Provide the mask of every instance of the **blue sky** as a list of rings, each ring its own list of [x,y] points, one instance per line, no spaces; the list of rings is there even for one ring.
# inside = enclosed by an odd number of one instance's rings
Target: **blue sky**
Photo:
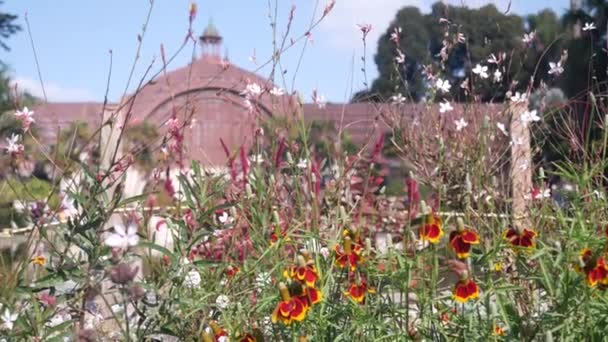
[[[109,69],[109,50],[112,50],[113,64],[109,95],[111,101],[118,101],[123,94],[138,45],[137,36],[141,31],[149,6],[149,0],[55,0],[51,1],[31,0],[9,0],[2,6],[2,11],[18,14],[25,30],[24,13],[28,14],[45,88],[50,101],[101,101],[104,96]],[[337,0],[335,9],[312,33],[312,44],[298,44],[282,56],[282,64],[286,72],[286,83],[288,90],[297,89],[308,102],[314,87],[331,102],[342,102],[348,100],[352,93],[362,88],[364,77],[360,69],[363,49],[357,23],[369,23],[373,25],[367,52],[367,77],[370,82],[377,76],[373,59],[377,38],[386,28],[399,8],[406,5],[416,5],[426,12],[434,1],[414,0]],[[227,52],[232,63],[249,70],[254,70],[272,55],[272,31],[269,17],[268,0],[198,0],[198,16],[194,23],[195,33],[200,34],[211,17],[224,38],[223,50]],[[187,32],[189,0],[155,0],[150,21],[130,90],[153,60],[152,71],[161,68],[160,47],[162,43],[170,56],[181,44]],[[26,30],[8,40],[11,50],[0,58],[11,66],[11,74],[20,87],[28,89],[37,96],[41,94],[34,58]],[[313,16],[319,16],[328,0],[276,0],[279,4],[277,33],[285,32],[286,19],[292,5],[296,6],[295,16],[291,37],[296,37],[306,32]],[[569,6],[569,0],[544,1],[540,0],[448,0],[454,4],[478,6],[493,2],[500,10],[506,10],[510,1],[511,13],[528,14],[548,7],[560,14]],[[190,44],[168,68],[173,69],[186,65],[192,58],[193,48]],[[262,68],[259,73],[268,77],[269,68]],[[250,60],[254,52],[258,65]]]

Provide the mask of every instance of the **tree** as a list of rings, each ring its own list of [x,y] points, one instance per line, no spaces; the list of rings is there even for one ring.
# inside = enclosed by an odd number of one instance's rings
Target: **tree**
[[[0,11],[0,48],[6,51],[10,50],[10,49],[6,42],[10,37],[20,31],[21,27],[15,23],[18,17],[17,15],[6,13]],[[10,100],[10,80],[7,74],[7,65],[0,59],[0,114],[13,107]],[[4,1],[0,0],[0,7]]]
[[[15,23],[18,17],[17,15],[1,12],[0,13],[0,47],[6,51],[10,50],[9,46],[7,45],[6,40],[16,33],[21,30],[21,27]],[[0,6],[3,5],[4,1],[0,1]]]
[[[422,65],[430,60],[430,54],[428,49],[429,35],[426,20],[418,8],[414,7],[405,7],[398,11],[388,30],[379,38],[377,52],[374,59],[379,71],[379,77],[373,82],[371,90],[371,99],[378,100],[386,100],[395,93],[400,92],[416,99],[423,95],[423,84],[420,71]],[[405,54],[405,61],[402,67],[397,68],[394,60],[397,56],[395,44],[389,38],[396,27],[401,27],[401,34],[398,48]],[[363,98],[365,94],[361,93],[356,98]]]
[[[449,81],[452,85],[459,84],[471,75],[471,69],[478,63],[487,65],[486,59],[492,54],[505,53],[508,59],[503,75],[503,81],[496,84],[490,78],[476,81],[476,93],[481,95],[481,101],[500,101],[504,99],[504,95],[514,80],[518,90],[525,90],[532,79],[537,84],[546,77],[546,73],[538,73],[539,77],[532,78],[537,63],[544,50],[555,39],[560,29],[560,25],[554,13],[546,10],[525,19],[519,16],[501,13],[493,4],[475,9],[457,6],[449,6],[437,1],[432,7],[431,13],[424,15],[415,7],[405,7],[398,11],[390,26],[380,38],[375,59],[379,72],[378,78],[374,81],[370,92],[358,92],[353,101],[368,99],[377,100],[386,100],[398,92],[415,101],[425,96],[428,88],[423,73],[425,65]],[[526,26],[533,30],[538,30],[539,42],[534,45],[532,50],[523,44],[522,39]],[[468,101],[460,87],[454,86],[451,93],[455,100]],[[398,27],[402,28],[398,46],[389,38]],[[549,53],[544,55],[545,60],[559,53],[559,46],[554,45]],[[399,50],[406,56],[403,64],[396,63],[396,59],[399,55]],[[540,71],[546,71],[548,63],[543,63]],[[465,37],[466,41],[458,41],[458,36]]]

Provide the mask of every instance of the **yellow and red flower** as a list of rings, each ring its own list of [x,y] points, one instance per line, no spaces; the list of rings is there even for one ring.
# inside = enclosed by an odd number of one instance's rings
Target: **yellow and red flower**
[[[358,245],[362,247],[363,245],[363,241],[359,230],[355,228],[351,229],[344,229],[343,233],[343,237],[350,237],[351,240],[354,246]]]
[[[215,321],[211,321],[210,324],[209,324],[213,333],[215,341],[219,341],[221,337],[227,337],[228,335],[225,329],[221,328],[217,322]]]
[[[479,296],[479,288],[477,284],[473,280],[468,277],[467,272],[464,273],[460,280],[457,282],[453,291],[453,299],[460,303],[465,303],[470,300],[477,299]]]
[[[236,274],[240,272],[240,268],[238,266],[234,266],[230,265],[226,268],[225,272],[227,277],[230,278],[234,277]]]
[[[436,245],[444,234],[442,227],[442,222],[440,217],[431,212],[431,213],[426,215],[425,220],[422,225],[419,229],[419,236],[420,240],[429,242]]]
[[[322,294],[318,289],[311,287],[303,287],[302,294],[298,296],[297,297],[301,299],[306,305],[308,307],[310,307],[318,303],[322,300]]]
[[[355,271],[357,264],[364,262],[360,255],[362,251],[362,247],[356,243],[353,247],[352,239],[348,236],[345,236],[343,244],[343,250],[339,246],[335,246],[336,258],[336,263],[340,268],[344,268],[347,264],[349,266],[351,271]]]
[[[273,231],[270,236],[270,245],[274,245],[279,239],[285,239],[285,241],[290,241],[290,239],[287,233],[287,227],[281,227],[277,225]]]
[[[366,293],[376,293],[375,289],[367,286],[365,279],[360,279],[360,280],[352,282],[348,290],[344,294],[345,296],[350,297],[356,302],[360,304],[365,303]]]
[[[603,287],[608,286],[608,267],[605,260],[602,256],[595,258],[591,249],[586,248],[581,251],[580,255],[580,259],[583,267],[578,269],[586,274],[586,280],[587,284],[591,287],[595,287],[599,284]]]
[[[305,319],[308,308],[308,305],[297,296],[293,297],[290,295],[289,290],[284,283],[279,283],[279,289],[282,300],[278,303],[271,317],[273,323],[281,322],[286,325],[290,324],[294,321],[301,321]]]
[[[529,249],[535,248],[535,238],[537,234],[534,230],[526,228],[520,229],[510,228],[504,233],[504,237],[512,247],[519,247]]]
[[[494,324],[492,335],[495,336],[505,336],[506,334],[505,330],[499,325],[498,324]]]
[[[463,226],[459,226],[457,230],[450,232],[449,243],[450,247],[455,251],[457,258],[464,259],[468,257],[471,249],[472,245],[477,245],[480,241],[478,234],[472,230],[467,229]]]
[[[257,340],[253,335],[249,334],[246,334],[238,341],[243,342],[257,342]]]
[[[33,265],[35,265],[44,266],[46,262],[46,258],[45,257],[41,255],[36,255],[31,261]]]
[[[318,274],[314,265],[313,261],[306,262],[303,256],[298,256],[298,264],[290,267],[284,272],[284,276],[291,279],[296,280],[305,285],[309,287],[314,288],[316,280],[318,279]]]

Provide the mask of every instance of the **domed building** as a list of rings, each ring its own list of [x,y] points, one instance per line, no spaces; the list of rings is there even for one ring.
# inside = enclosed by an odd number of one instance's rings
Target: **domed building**
[[[35,109],[39,127],[44,139],[51,143],[55,142],[57,129],[64,129],[74,122],[81,121],[94,129],[100,126],[104,112],[120,112],[130,126],[144,121],[164,130],[168,120],[175,115],[180,123],[186,126],[183,143],[188,149],[188,159],[197,159],[205,165],[220,165],[225,163],[226,155],[222,146],[222,142],[231,150],[250,143],[258,121],[268,117],[285,115],[293,112],[296,108],[295,98],[286,95],[276,96],[269,95],[273,86],[270,81],[230,63],[220,52],[223,38],[211,22],[200,37],[202,54],[190,64],[175,70],[161,73],[135,93],[126,97],[118,104],[111,104],[104,106],[100,103],[50,103],[41,105]],[[248,86],[259,87],[260,95],[247,97],[246,92]]]

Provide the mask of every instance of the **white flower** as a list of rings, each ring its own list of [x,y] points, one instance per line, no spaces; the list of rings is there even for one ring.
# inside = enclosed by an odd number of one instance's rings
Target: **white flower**
[[[216,305],[219,309],[223,310],[227,309],[230,303],[230,302],[229,298],[225,295],[219,295],[216,299]]]
[[[137,234],[137,230],[138,228],[136,224],[131,222],[126,229],[123,225],[119,224],[114,227],[114,233],[111,233],[105,240],[105,244],[110,247],[117,248],[125,249],[131,246],[136,246],[139,241],[139,237]]]
[[[454,122],[456,126],[456,130],[459,131],[460,131],[469,125],[468,124],[464,119],[465,118],[460,118],[459,120],[455,120]]]
[[[306,169],[308,164],[308,163],[307,159],[299,159],[299,161],[296,166],[300,169]]]
[[[397,49],[397,56],[395,58],[396,63],[399,64],[404,64],[405,62],[405,56],[401,51],[400,49]]]
[[[556,62],[558,63],[553,62],[549,62],[550,70],[547,72],[551,75],[555,75],[558,76],[564,72],[564,69],[561,61]]]
[[[593,193],[598,199],[604,199],[605,197],[603,193],[598,191],[599,190],[594,190]]]
[[[284,90],[282,88],[278,87],[275,86],[270,92],[271,95],[276,96],[280,96],[284,95]]]
[[[524,38],[523,36],[522,40],[525,44],[529,44],[530,43],[535,39],[536,33],[537,32],[533,31],[528,34],[524,34]]]
[[[508,133],[506,129],[505,124],[499,122],[499,123],[496,124],[497,128],[506,136],[508,136]]]
[[[584,25],[584,28],[583,26],[582,31],[586,31],[595,30],[596,28],[593,22],[589,23],[590,22],[586,22]]]
[[[20,135],[12,134],[11,138],[6,138],[8,144],[5,148],[8,153],[12,155],[18,154],[24,151],[24,146],[18,142],[22,139]]]
[[[193,289],[191,288],[199,287],[201,282],[201,277],[199,272],[195,270],[190,270],[186,275],[184,281],[184,285],[188,288]]]
[[[261,86],[254,82],[253,82],[246,84],[245,90],[241,93],[249,97],[255,97],[259,96],[262,92],[262,90]]]
[[[177,117],[173,117],[169,119],[168,119],[165,124],[166,126],[170,126],[172,128],[179,128],[179,121]]]
[[[244,106],[247,110],[249,112],[254,112],[255,108],[253,103],[252,102],[249,98],[245,98],[243,101]]]
[[[513,138],[510,143],[510,145],[522,145],[523,143],[523,138],[517,137],[519,138]]]
[[[68,314],[64,314],[59,312],[52,316],[49,321],[47,321],[44,325],[51,328],[59,325],[63,323],[67,320],[71,319],[71,316]]]
[[[62,198],[61,208],[62,212],[63,215],[69,219],[73,218],[74,216],[78,214],[78,210],[76,209],[74,204],[74,200],[71,198],[66,194],[64,194]]]
[[[400,38],[400,34],[402,33],[402,28],[400,27],[395,27],[393,30],[393,31],[390,36],[390,40],[394,42],[396,44],[398,43]]]
[[[551,196],[551,190],[549,189],[543,189],[545,190],[541,191],[534,195],[534,199],[550,198]]]
[[[264,161],[263,156],[262,154],[258,154],[250,157],[250,159],[252,162],[260,164],[261,163]]]
[[[520,170],[524,171],[528,169],[529,167],[529,161],[526,160],[526,161],[521,162],[519,166]]]
[[[216,340],[219,342],[226,342],[230,341],[227,339],[229,338],[225,336],[221,336]]]
[[[225,211],[223,211],[221,215],[218,216],[218,218],[219,222],[223,224],[227,222],[229,217],[228,213]]]
[[[330,253],[328,248],[326,247],[322,247],[319,251],[319,252],[324,259],[327,259],[329,257]]]
[[[479,64],[478,63],[472,71],[474,74],[479,75],[482,79],[486,79],[489,76],[487,72],[488,71],[488,67],[487,66],[483,66]]]
[[[22,107],[24,108],[20,111],[16,111],[14,115],[19,121],[21,121],[23,129],[27,132],[28,131],[31,124],[35,122],[35,119],[33,118],[34,112],[28,109],[28,107]]]
[[[444,80],[440,78],[438,78],[436,82],[435,87],[439,90],[440,90],[444,93],[446,93],[450,91],[451,87],[451,85],[448,80]]]
[[[525,102],[527,97],[525,93],[523,94],[519,93],[521,92],[516,92],[515,95],[510,97],[511,102],[516,103],[521,103]]]
[[[439,103],[440,108],[439,111],[441,113],[449,112],[453,110],[454,109],[451,105],[446,99],[444,102]]]
[[[225,225],[228,224],[232,223],[234,220],[229,214],[227,211],[222,211],[221,214],[219,214],[217,218],[220,223]]]
[[[84,322],[83,327],[86,329],[93,329],[99,325],[104,319],[103,315],[99,312],[93,313],[86,311],[85,314]]]
[[[466,42],[466,38],[464,34],[459,32],[457,35],[457,41],[462,44],[464,44]]]
[[[531,110],[533,111],[525,111],[525,112],[521,114],[521,120],[525,127],[528,123],[532,122],[536,122],[540,121],[540,117],[537,115],[537,111],[535,110]]]
[[[261,272],[256,275],[255,282],[255,286],[259,289],[269,286],[271,283],[271,278],[269,273],[265,272]]]
[[[314,104],[315,104],[321,109],[325,108],[326,104],[324,96],[318,93],[317,89],[313,89],[312,96],[312,100]]]
[[[417,240],[415,243],[415,247],[417,251],[420,251],[428,247],[430,244],[428,240]]]
[[[10,310],[7,307],[4,312],[0,318],[2,321],[2,329],[11,330],[13,329],[14,323],[17,319],[18,318],[18,314],[17,313],[11,314]]]
[[[501,81],[502,79],[502,72],[498,69],[494,71],[493,76],[493,82],[495,82],[496,83]]]
[[[488,59],[487,60],[488,63],[491,64],[498,64],[499,62],[496,56],[492,53]]]
[[[405,102],[406,100],[406,98],[400,93],[397,94],[392,96],[391,98],[391,102],[395,104],[401,104]]]

